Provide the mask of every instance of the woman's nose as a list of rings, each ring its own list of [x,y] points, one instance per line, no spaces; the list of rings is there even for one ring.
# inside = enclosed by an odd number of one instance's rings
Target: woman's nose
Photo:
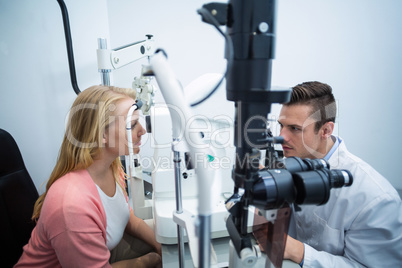
[[[146,131],[142,126],[141,124],[141,131],[139,131],[139,136],[141,136],[147,133],[146,132]]]

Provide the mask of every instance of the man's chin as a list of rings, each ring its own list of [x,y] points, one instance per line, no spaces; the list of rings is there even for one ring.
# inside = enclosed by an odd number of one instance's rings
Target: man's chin
[[[295,157],[296,156],[294,152],[288,151],[283,151],[284,156],[288,158],[289,157]]]

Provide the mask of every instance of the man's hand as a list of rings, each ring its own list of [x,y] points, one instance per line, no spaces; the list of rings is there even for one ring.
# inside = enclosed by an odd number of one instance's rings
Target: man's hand
[[[287,238],[285,250],[284,255],[284,259],[287,259],[291,260],[296,263],[300,264],[304,258],[304,244],[301,242],[293,238],[288,235]]]

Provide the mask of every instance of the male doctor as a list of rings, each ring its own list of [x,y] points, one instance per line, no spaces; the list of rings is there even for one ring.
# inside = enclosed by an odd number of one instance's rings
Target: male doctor
[[[332,189],[328,202],[322,206],[308,205],[300,205],[301,211],[292,211],[295,222],[296,234],[294,238],[288,236],[284,257],[298,263],[303,267],[402,267],[402,207],[401,200],[397,192],[386,179],[369,165],[348,151],[344,141],[339,137],[332,135],[334,127],[336,111],[336,105],[331,86],[318,82],[305,82],[294,87],[290,102],[283,105],[278,121],[281,128],[280,135],[284,138],[283,151],[286,157],[296,156],[302,158],[325,158],[333,169],[347,169],[353,174],[353,184],[349,187]]]

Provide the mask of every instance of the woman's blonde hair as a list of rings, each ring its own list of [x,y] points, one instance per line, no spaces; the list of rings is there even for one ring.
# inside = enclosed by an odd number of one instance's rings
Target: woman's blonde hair
[[[136,93],[134,89],[106,86],[93,86],[80,93],[74,102],[70,111],[63,141],[59,153],[58,159],[47,183],[45,193],[40,196],[35,204],[32,219],[37,221],[40,215],[43,203],[48,192],[53,183],[69,172],[87,168],[92,164],[94,159],[99,155],[102,149],[102,142],[104,131],[114,118],[113,113],[116,107],[116,103],[121,100],[127,98],[136,99]],[[111,166],[116,182],[122,187],[120,180],[122,169],[122,165],[119,157],[114,160]]]

